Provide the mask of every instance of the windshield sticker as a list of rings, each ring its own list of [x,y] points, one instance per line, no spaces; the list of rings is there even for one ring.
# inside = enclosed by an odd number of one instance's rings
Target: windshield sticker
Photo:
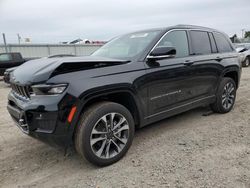
[[[138,34],[135,34],[129,37],[132,38],[143,38],[148,36],[148,33],[142,33]]]

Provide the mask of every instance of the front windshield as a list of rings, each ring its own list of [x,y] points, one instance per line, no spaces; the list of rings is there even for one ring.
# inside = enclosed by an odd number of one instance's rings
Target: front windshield
[[[92,54],[92,56],[96,56],[103,57],[120,59],[129,60],[142,52],[154,39],[160,32],[159,30],[155,31],[140,32],[124,35],[116,38],[112,40],[102,47],[100,48]]]

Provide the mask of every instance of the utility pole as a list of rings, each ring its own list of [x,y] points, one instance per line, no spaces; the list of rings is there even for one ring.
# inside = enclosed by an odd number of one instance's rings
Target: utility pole
[[[8,53],[7,45],[6,40],[5,33],[2,33],[3,37],[4,44],[5,48],[5,52]]]
[[[20,45],[21,39],[20,35],[18,34],[17,33],[18,41],[19,46]]]
[[[244,39],[244,33],[245,29],[241,29],[242,33],[242,39]]]

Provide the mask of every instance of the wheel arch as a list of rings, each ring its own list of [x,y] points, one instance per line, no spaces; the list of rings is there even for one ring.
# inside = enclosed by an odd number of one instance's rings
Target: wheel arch
[[[232,67],[227,69],[226,70],[222,75],[222,77],[227,77],[231,78],[235,81],[237,89],[239,87],[240,79],[240,71],[238,67]]]
[[[143,114],[139,109],[140,105],[140,103],[133,88],[127,85],[120,84],[119,86],[113,86],[115,85],[109,86],[104,86],[92,89],[88,91],[86,91],[79,96],[79,101],[77,113],[76,113],[74,118],[74,122],[72,122],[71,130],[72,136],[74,136],[74,132],[81,114],[85,112],[83,111],[90,106],[95,104],[99,102],[106,101],[114,102],[122,105],[126,107],[130,112],[134,119],[136,128],[139,128],[142,120]]]

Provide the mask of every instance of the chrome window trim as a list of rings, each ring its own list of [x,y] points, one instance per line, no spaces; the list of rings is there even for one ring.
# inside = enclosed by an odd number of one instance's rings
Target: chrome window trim
[[[171,29],[166,32],[158,41],[153,47],[148,54],[147,53],[146,60],[149,56],[150,59],[150,55],[149,55],[157,46],[168,33],[175,31],[187,31],[185,32],[192,31],[198,31],[209,32],[213,33],[214,32],[220,33],[221,32],[214,31],[210,31],[203,29],[205,30],[199,29],[197,29],[193,28],[195,29],[190,28],[186,29],[185,28],[181,29]],[[190,56],[190,47],[189,43],[190,39],[188,37],[188,33],[186,33],[187,37],[189,54],[188,56],[184,56],[186,57]],[[182,56],[181,58],[183,58]]]

